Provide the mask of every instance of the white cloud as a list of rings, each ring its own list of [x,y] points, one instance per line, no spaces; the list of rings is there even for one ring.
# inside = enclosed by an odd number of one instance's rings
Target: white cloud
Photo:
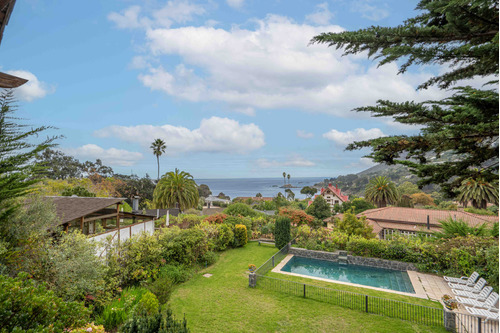
[[[257,167],[262,168],[286,167],[311,167],[316,165],[316,163],[306,159],[299,155],[294,155],[284,161],[270,160],[264,158],[258,159],[256,162]]]
[[[63,149],[63,151],[78,158],[83,159],[101,159],[104,165],[108,165],[115,166],[130,166],[139,160],[143,158],[142,154],[138,152],[133,152],[125,150],[113,148],[105,149],[97,145],[93,144],[87,144],[77,148],[71,148]]]
[[[147,29],[156,27],[165,28],[170,28],[174,23],[182,24],[193,20],[195,16],[205,15],[206,11],[202,5],[192,3],[186,0],[173,0],[166,2],[165,5],[159,8],[155,8],[148,11],[149,15],[139,16],[144,9],[140,6],[131,6],[119,13],[115,12],[111,12],[108,16],[108,20],[114,22],[116,26],[121,29],[129,29],[142,28]]]
[[[300,138],[309,139],[314,137],[314,134],[312,133],[307,132],[303,130],[297,130],[297,136]]]
[[[246,0],[226,0],[227,4],[231,7],[236,8],[241,8],[243,5],[245,1]]]
[[[260,148],[265,145],[265,137],[263,132],[256,124],[240,124],[238,121],[226,118],[212,117],[211,118],[202,120],[199,128],[191,130],[185,127],[169,125],[168,124],[160,126],[150,125],[124,126],[112,126],[104,128],[95,132],[95,135],[99,137],[115,137],[120,139],[129,143],[138,143],[147,149],[155,138],[162,138],[167,143],[167,153],[194,152],[213,152],[236,153],[245,153]]]
[[[30,102],[36,99],[45,97],[46,95],[55,91],[55,88],[51,86],[44,82],[38,80],[38,78],[32,73],[28,71],[22,70],[11,70],[6,72],[6,73],[22,78],[27,79],[28,82],[14,90],[16,98],[22,101],[26,101]]]
[[[329,11],[328,7],[328,3],[325,2],[317,5],[315,11],[312,13],[306,16],[306,21],[319,25],[326,25],[330,24],[330,20],[333,18],[333,14]]]
[[[266,109],[291,108],[312,112],[325,113],[348,117],[369,117],[349,112],[354,107],[373,104],[379,99],[391,99],[396,101],[440,98],[445,93],[434,88],[416,92],[415,87],[430,77],[431,73],[409,73],[397,76],[398,69],[396,63],[377,68],[375,64],[367,68],[363,62],[366,56],[341,57],[341,52],[323,45],[308,45],[311,38],[324,31],[341,32],[342,28],[338,26],[314,26],[296,23],[285,17],[270,15],[262,20],[256,20],[256,30],[233,27],[229,30],[204,26],[191,26],[172,29],[149,29],[146,33],[148,55],[156,58],[160,65],[151,65],[137,77],[145,86],[188,101],[197,102],[211,101],[224,103],[234,111]],[[180,63],[174,67],[162,61],[166,57],[180,58]]]
[[[328,132],[323,134],[323,137],[334,142],[337,145],[343,147],[355,141],[361,141],[386,136],[379,128],[366,129],[362,128],[358,128],[352,131],[341,132],[333,129]]]
[[[367,0],[352,1],[352,10],[361,14],[363,18],[366,18],[370,20],[377,21],[381,20],[389,16],[389,10],[371,4],[370,5],[371,1]]]

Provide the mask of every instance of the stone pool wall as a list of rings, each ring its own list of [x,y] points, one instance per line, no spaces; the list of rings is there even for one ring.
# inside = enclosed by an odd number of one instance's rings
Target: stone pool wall
[[[361,265],[366,266],[390,269],[398,270],[403,271],[418,271],[413,263],[409,263],[390,260],[376,258],[372,258],[348,255],[347,260],[349,264]],[[339,252],[332,252],[316,251],[299,248],[291,247],[288,253],[302,257],[338,262]]]

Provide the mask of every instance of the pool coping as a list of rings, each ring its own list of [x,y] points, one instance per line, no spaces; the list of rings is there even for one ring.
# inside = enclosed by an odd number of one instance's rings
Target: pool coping
[[[418,277],[417,272],[411,271],[405,271],[407,272],[415,292],[414,294],[387,289],[369,286],[347,282],[339,281],[323,278],[288,272],[285,272],[281,270],[286,263],[295,255],[289,253],[282,261],[271,270],[274,273],[276,273],[294,276],[326,282],[334,284],[341,284],[356,287],[370,289],[384,292],[393,293],[401,295],[415,297],[425,299],[429,299]]]

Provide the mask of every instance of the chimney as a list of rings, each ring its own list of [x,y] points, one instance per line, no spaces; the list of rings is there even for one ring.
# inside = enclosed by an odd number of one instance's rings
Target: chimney
[[[430,230],[430,218],[428,214],[427,217],[427,229]]]
[[[338,189],[338,184],[336,184],[336,189]]]
[[[332,185],[332,183],[327,184],[329,185],[330,188]]]
[[[134,196],[132,199],[132,208],[133,212],[137,212],[139,209],[139,201],[140,197],[138,196]]]

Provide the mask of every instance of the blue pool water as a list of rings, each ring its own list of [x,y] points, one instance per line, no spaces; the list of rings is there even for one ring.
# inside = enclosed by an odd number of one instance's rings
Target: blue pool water
[[[328,279],[336,281],[346,282],[374,287],[409,293],[415,293],[409,277],[406,271],[402,271],[349,264],[341,264],[334,262],[308,258],[293,256],[284,266],[281,270],[285,272],[289,272],[304,275]]]

